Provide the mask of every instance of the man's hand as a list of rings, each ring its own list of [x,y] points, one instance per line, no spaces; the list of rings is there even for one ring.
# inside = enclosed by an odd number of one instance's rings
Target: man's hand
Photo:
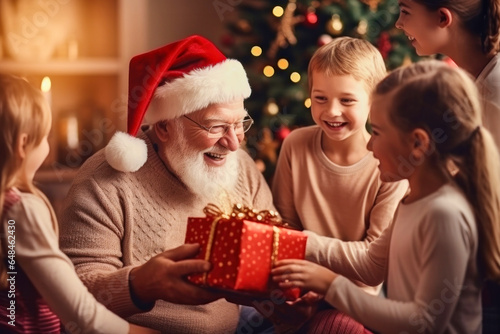
[[[191,283],[185,277],[190,274],[208,272],[211,268],[210,263],[206,261],[197,259],[192,259],[199,251],[199,244],[185,244],[157,255],[142,265],[131,270],[130,275],[130,280],[131,288],[137,298],[144,303],[151,303],[159,299],[172,303],[196,305],[205,304],[220,298],[217,294],[210,292]]]

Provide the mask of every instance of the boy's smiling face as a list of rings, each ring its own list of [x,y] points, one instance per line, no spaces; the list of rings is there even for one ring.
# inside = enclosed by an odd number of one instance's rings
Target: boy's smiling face
[[[328,76],[320,71],[313,71],[312,87],[311,92],[311,111],[313,119],[330,139],[337,141],[342,141],[354,135],[363,135],[370,108],[370,99],[366,84],[362,81],[356,80],[352,75],[334,75]]]

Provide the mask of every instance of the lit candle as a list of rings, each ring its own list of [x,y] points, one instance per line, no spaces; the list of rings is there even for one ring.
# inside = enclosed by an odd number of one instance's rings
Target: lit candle
[[[78,131],[78,122],[77,117],[73,116],[67,119],[67,144],[68,148],[75,149],[77,149],[79,144]]]
[[[46,76],[42,79],[41,86],[41,90],[50,108],[52,108],[51,104],[52,100],[51,93],[51,81],[49,77],[47,76]]]

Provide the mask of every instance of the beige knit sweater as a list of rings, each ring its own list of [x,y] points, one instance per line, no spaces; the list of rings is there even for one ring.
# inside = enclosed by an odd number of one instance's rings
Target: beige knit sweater
[[[83,165],[68,194],[60,221],[60,247],[72,260],[79,276],[96,298],[111,310],[135,323],[161,330],[165,333],[234,333],[238,320],[238,307],[223,300],[200,306],[187,306],[158,301],[150,312],[142,313],[134,305],[129,296],[128,274],[133,267],[143,263],[155,255],[184,243],[188,216],[204,216],[203,209],[207,203],[188,190],[164,165],[155,152],[147,136],[141,134],[148,147],[148,160],[140,170],[134,173],[122,173],[111,168],[105,160],[103,151],[98,152]],[[239,159],[239,178],[234,192],[229,195],[232,201],[253,207],[258,210],[274,209],[270,189],[248,154],[241,150],[237,152]]]

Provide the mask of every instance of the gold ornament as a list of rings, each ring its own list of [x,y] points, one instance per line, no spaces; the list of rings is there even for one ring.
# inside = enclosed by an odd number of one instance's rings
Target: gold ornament
[[[338,14],[334,14],[331,19],[327,22],[326,26],[326,30],[332,35],[339,36],[342,32],[344,27],[339,15]]]
[[[367,32],[368,27],[368,23],[367,20],[364,19],[360,20],[360,21],[356,30],[360,35],[365,35]]]

